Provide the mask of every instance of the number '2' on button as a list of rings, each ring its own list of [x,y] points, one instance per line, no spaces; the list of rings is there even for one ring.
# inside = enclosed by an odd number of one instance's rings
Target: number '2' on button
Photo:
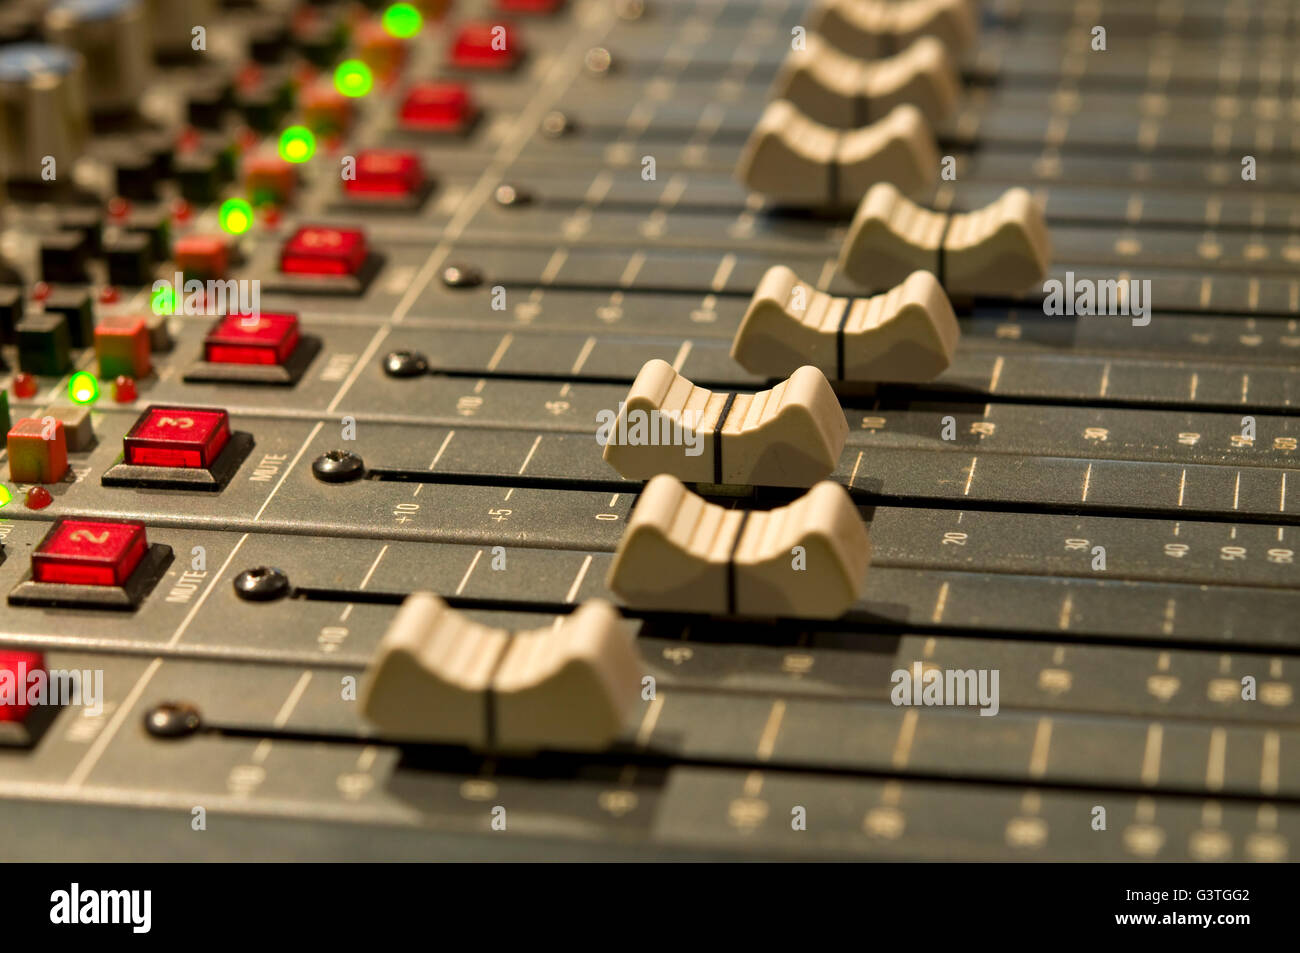
[[[148,547],[144,523],[139,522],[94,520],[64,518],[57,521],[32,554],[32,578],[38,582],[99,586],[121,586],[142,560]]]

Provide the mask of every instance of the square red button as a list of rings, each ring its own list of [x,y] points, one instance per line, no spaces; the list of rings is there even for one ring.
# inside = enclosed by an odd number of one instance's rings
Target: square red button
[[[382,149],[366,149],[356,155],[355,178],[344,180],[344,188],[350,195],[366,198],[407,198],[413,196],[424,184],[424,172],[419,158],[414,152]]]
[[[339,229],[322,226],[305,226],[297,230],[286,242],[281,251],[280,268],[283,273],[306,275],[356,275],[368,257],[368,245],[363,231],[355,229]]]
[[[23,418],[17,421],[8,432],[6,441],[10,481],[17,484],[52,484],[62,482],[68,472],[67,437],[63,422],[51,417]]]
[[[244,185],[250,200],[254,206],[289,204],[297,188],[297,174],[296,167],[275,155],[258,155],[249,157],[243,164]]]
[[[305,123],[315,134],[323,136],[335,136],[344,134],[350,125],[353,117],[353,103],[351,99],[342,95],[331,85],[320,84],[303,91],[301,105]]]
[[[399,112],[399,122],[406,129],[419,132],[458,133],[463,132],[476,115],[477,109],[468,90],[462,83],[427,82],[414,85],[408,90]]]
[[[407,42],[394,36],[379,22],[372,20],[363,22],[357,27],[354,38],[361,60],[372,69],[373,73],[382,80],[390,77],[400,69],[406,60],[407,50]]]
[[[164,407],[154,406],[147,409],[124,438],[125,462],[132,465],[182,468],[209,468],[230,438],[228,415],[224,410],[204,410],[179,407]]]
[[[522,52],[513,30],[508,26],[486,21],[466,23],[457,31],[450,48],[451,64],[460,69],[489,70],[494,71],[513,69],[518,63]]]
[[[101,586],[119,586],[124,584],[143,558],[147,549],[144,523],[61,518],[57,521],[38,546],[32,557],[33,579],[38,582]]]
[[[110,379],[123,375],[137,379],[147,377],[151,371],[151,353],[147,324],[144,318],[119,315],[106,315],[95,329],[95,349],[101,378]]]
[[[32,673],[45,671],[44,653],[12,650],[0,650],[0,671],[8,674],[7,680],[15,687],[15,697],[11,700],[0,692],[0,723],[7,722],[20,724],[26,721],[32,707],[28,701],[30,696],[26,690],[30,684],[29,678]]]
[[[243,314],[223,316],[206,336],[204,345],[205,361],[213,363],[250,365],[257,364],[268,365],[283,364],[296,349],[300,336],[297,314],[288,313],[263,313],[256,315]]]
[[[496,0],[495,5],[498,10],[509,13],[517,13],[533,15],[548,15],[557,12],[563,4],[565,0]]]
[[[190,235],[177,239],[173,247],[173,256],[176,267],[188,277],[204,279],[213,279],[224,278],[229,266],[229,246],[225,238],[219,236],[199,235]],[[179,305],[182,289],[175,289]]]

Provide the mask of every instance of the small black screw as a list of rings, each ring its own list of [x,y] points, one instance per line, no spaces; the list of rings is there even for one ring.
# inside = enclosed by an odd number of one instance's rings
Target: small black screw
[[[610,71],[612,64],[612,56],[608,49],[601,47],[596,47],[587,51],[584,60],[584,64],[589,73],[596,75],[604,75]]]
[[[247,601],[270,601],[284,597],[289,593],[290,585],[287,575],[281,569],[269,567],[258,567],[241,572],[234,580],[236,596]]]
[[[550,111],[543,119],[541,125],[541,131],[546,138],[556,139],[564,137],[573,131],[574,127],[568,116],[561,111]]]
[[[482,273],[471,266],[452,264],[443,269],[442,280],[445,285],[452,288],[467,288],[474,287],[482,283],[483,279]]]
[[[618,0],[615,6],[618,16],[627,21],[634,21],[640,19],[645,12],[645,4],[644,0]]]
[[[494,198],[498,205],[505,207],[517,207],[529,204],[532,200],[531,194],[511,184],[503,183],[496,188]]]
[[[350,482],[361,478],[365,470],[364,462],[357,454],[344,450],[331,450],[316,458],[312,464],[313,475],[320,481],[330,483],[341,483]]]
[[[200,713],[193,705],[181,702],[164,702],[146,712],[144,722],[146,731],[151,735],[161,738],[178,738],[193,734],[199,730],[202,724]]]
[[[383,364],[383,370],[388,376],[396,378],[407,378],[420,376],[426,374],[430,368],[427,359],[421,352],[404,350],[396,350],[389,353],[385,358]]]

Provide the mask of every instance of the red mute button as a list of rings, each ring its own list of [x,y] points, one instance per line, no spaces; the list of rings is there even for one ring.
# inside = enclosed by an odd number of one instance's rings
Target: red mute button
[[[478,112],[468,90],[462,83],[428,82],[414,85],[408,91],[399,112],[399,123],[408,131],[458,134],[467,129]]]
[[[142,560],[148,548],[144,523],[135,522],[97,521],[65,518],[57,521],[35,550],[32,559],[32,578],[38,582],[96,586],[122,586]]]
[[[150,407],[135,423],[124,439],[125,463],[133,465],[178,468],[209,468],[230,439],[228,416],[224,410],[201,410],[176,407]]]
[[[450,58],[453,66],[460,69],[503,71],[513,69],[521,61],[522,55],[515,32],[508,26],[484,21],[464,24],[456,33],[450,49]]]
[[[514,13],[530,15],[549,15],[558,11],[564,5],[564,0],[496,0],[495,6],[499,10],[506,13]]]
[[[380,149],[361,150],[356,157],[355,178],[344,180],[344,188],[351,195],[359,197],[394,198],[408,198],[413,196],[422,188],[425,178],[423,167],[415,152]]]
[[[0,724],[8,723],[21,726],[27,720],[32,708],[28,695],[29,678],[34,673],[46,671],[43,653],[0,649]],[[0,731],[0,740],[7,733]]]
[[[368,256],[368,247],[364,232],[356,229],[338,229],[322,226],[307,226],[298,229],[286,242],[281,251],[280,270],[287,275],[357,275]]]
[[[297,315],[289,313],[263,313],[256,315],[226,315],[207,334],[204,344],[204,360],[211,363],[249,365],[266,365],[283,364],[293,352],[299,341],[300,335]]]

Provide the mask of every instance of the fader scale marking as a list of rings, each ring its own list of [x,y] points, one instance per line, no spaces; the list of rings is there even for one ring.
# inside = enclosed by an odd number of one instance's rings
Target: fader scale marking
[[[1296,708],[1298,458],[1295,367],[1300,349],[1300,202],[1285,109],[1295,22],[1276,30],[1260,2],[1229,18],[1210,0],[1144,6],[1027,0],[571,0],[567,4],[421,3],[422,29],[409,39],[384,32],[379,3],[207,4],[115,0],[94,23],[35,12],[0,40],[1,135],[0,450],[0,671],[102,671],[103,709],[0,704],[0,846],[8,859],[49,859],[36,832],[63,817],[113,834],[59,847],[71,858],[215,859],[203,837],[178,836],[195,804],[239,822],[221,856],[251,859],[683,859],[1289,860],[1300,837],[1300,709]],[[933,704],[893,686],[929,673],[984,673],[967,704]],[[1111,50],[1095,53],[1078,11],[1108,23]],[[188,46],[185,16],[205,18],[207,48]],[[1111,812],[1104,841],[1085,822],[1096,802]],[[794,804],[805,806],[816,837],[789,827]],[[615,420],[616,447],[596,439],[600,419]],[[512,815],[508,836],[492,829],[494,804]]]

